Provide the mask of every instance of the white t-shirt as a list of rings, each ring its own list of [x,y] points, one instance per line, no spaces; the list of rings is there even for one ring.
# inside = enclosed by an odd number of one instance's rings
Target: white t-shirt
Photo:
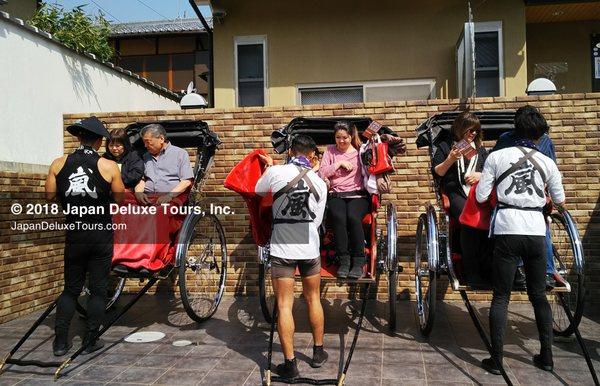
[[[564,202],[565,198],[561,175],[554,161],[538,151],[532,157],[539,165],[546,177],[545,185],[540,173],[535,169],[532,163],[528,160],[517,170],[501,181],[497,189],[498,202],[525,208],[540,208],[546,205],[545,187],[547,186],[553,202],[558,203]],[[542,236],[546,235],[546,226],[543,213],[539,211],[522,210],[513,208],[496,209],[492,218],[490,233],[497,235],[519,235]],[[516,147],[510,147],[493,152],[487,157],[476,191],[476,197],[478,202],[486,201],[495,185],[495,181],[525,154]],[[524,148],[528,153],[531,149]]]
[[[311,169],[304,178],[309,178],[319,196],[319,200],[309,191],[309,187],[302,178],[296,186],[280,196],[275,200],[272,207],[274,224],[270,242],[270,254],[275,257],[298,260],[314,259],[320,256],[320,240],[318,230],[323,218],[327,196],[327,188],[325,182],[315,173]],[[269,167],[258,181],[255,188],[256,193],[263,196],[270,192],[274,195],[283,188],[300,173],[297,166],[292,164],[286,164]]]

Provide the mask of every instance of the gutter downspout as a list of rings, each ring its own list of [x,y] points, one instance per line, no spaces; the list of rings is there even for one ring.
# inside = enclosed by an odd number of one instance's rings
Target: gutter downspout
[[[209,69],[209,78],[208,76],[209,87],[208,104],[210,108],[214,107],[214,66],[213,43],[213,33],[194,0],[189,0],[189,2],[208,35],[209,49],[209,61],[208,65]]]

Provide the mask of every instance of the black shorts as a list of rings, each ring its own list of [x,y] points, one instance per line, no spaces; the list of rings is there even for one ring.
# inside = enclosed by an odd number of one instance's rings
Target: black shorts
[[[301,278],[313,276],[320,273],[321,267],[321,259],[319,258],[305,260],[285,259],[273,256],[271,256],[271,273],[272,279],[285,278],[294,278],[295,276],[296,267],[298,267]]]

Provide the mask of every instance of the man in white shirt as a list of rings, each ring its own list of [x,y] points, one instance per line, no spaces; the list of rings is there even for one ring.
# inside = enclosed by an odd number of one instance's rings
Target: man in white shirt
[[[538,110],[530,106],[525,106],[517,110],[515,117],[515,133],[521,140],[517,141],[515,146],[492,152],[487,159],[476,192],[477,202],[485,202],[490,196],[492,189],[496,189],[498,202],[496,209],[492,217],[490,232],[495,238],[493,262],[493,297],[490,310],[490,328],[492,348],[492,357],[482,361],[482,367],[491,373],[499,374],[503,355],[503,342],[507,316],[507,312],[513,280],[520,258],[523,258],[528,295],[534,309],[541,347],[540,354],[533,357],[534,364],[543,370],[552,371],[553,367],[552,352],[552,313],[545,294],[546,250],[546,224],[542,209],[546,204],[546,186],[555,205],[561,210],[565,200],[565,196],[561,176],[553,160],[537,151],[536,144],[543,135],[548,132],[548,125]]]
[[[261,160],[269,167],[256,184],[255,191],[260,195],[273,194],[273,227],[270,244],[272,281],[277,304],[278,320],[277,326],[285,361],[277,367],[276,371],[281,377],[293,379],[299,376],[293,347],[294,323],[292,311],[294,296],[295,271],[298,267],[302,279],[303,293],[307,303],[310,323],[314,342],[311,367],[321,367],[327,359],[328,355],[323,348],[324,321],[320,295],[320,240],[318,230],[323,218],[327,196],[326,184],[313,170],[310,162],[316,149],[316,145],[313,139],[304,135],[298,135],[292,140],[290,152],[290,163],[273,166],[273,160],[268,156],[261,156]]]

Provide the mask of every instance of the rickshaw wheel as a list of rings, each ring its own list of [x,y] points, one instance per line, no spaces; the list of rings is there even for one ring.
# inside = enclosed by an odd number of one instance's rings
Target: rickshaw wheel
[[[386,210],[387,229],[386,242],[387,249],[386,264],[388,275],[388,298],[389,305],[388,324],[391,332],[396,332],[396,319],[398,276],[397,243],[397,223],[396,208],[392,203],[388,203]]]
[[[108,280],[107,291],[107,296],[106,311],[110,310],[114,306],[121,294],[124,288],[125,284],[125,278],[116,276],[114,275],[110,275]],[[87,317],[87,302],[89,298],[90,293],[86,279],[86,283],[83,288],[80,295],[77,300],[76,309],[79,314],[83,317]]]
[[[184,225],[185,232],[177,249],[184,248],[176,255],[181,256],[179,263],[179,284],[181,300],[185,310],[189,317],[198,323],[210,318],[217,310],[224,292],[226,280],[228,259],[224,231],[217,217],[211,214],[191,216],[189,226]]]
[[[271,266],[270,262],[266,256],[260,258],[259,269],[259,294],[261,311],[266,322],[271,324],[275,299],[271,278]],[[259,247],[259,255],[266,253],[264,247]]]
[[[436,267],[429,266],[429,262],[433,260],[428,256],[433,253],[432,243],[438,240],[430,240],[432,233],[438,233],[429,231],[431,227],[435,227],[435,223],[430,224],[427,213],[423,213],[419,218],[416,236],[415,273],[416,303],[416,315],[421,335],[425,337],[429,335],[432,330],[435,312],[436,296]]]
[[[582,270],[575,269],[575,259],[573,247],[578,237],[572,233],[566,223],[564,216],[558,213],[552,213],[550,216],[550,230],[552,242],[552,250],[554,257],[556,271],[570,283],[571,287],[571,292],[563,294],[573,314],[573,324],[571,324],[560,301],[558,293],[553,295],[552,309],[554,334],[557,336],[567,337],[574,333],[575,329],[579,324],[582,318],[584,309],[584,279]]]

